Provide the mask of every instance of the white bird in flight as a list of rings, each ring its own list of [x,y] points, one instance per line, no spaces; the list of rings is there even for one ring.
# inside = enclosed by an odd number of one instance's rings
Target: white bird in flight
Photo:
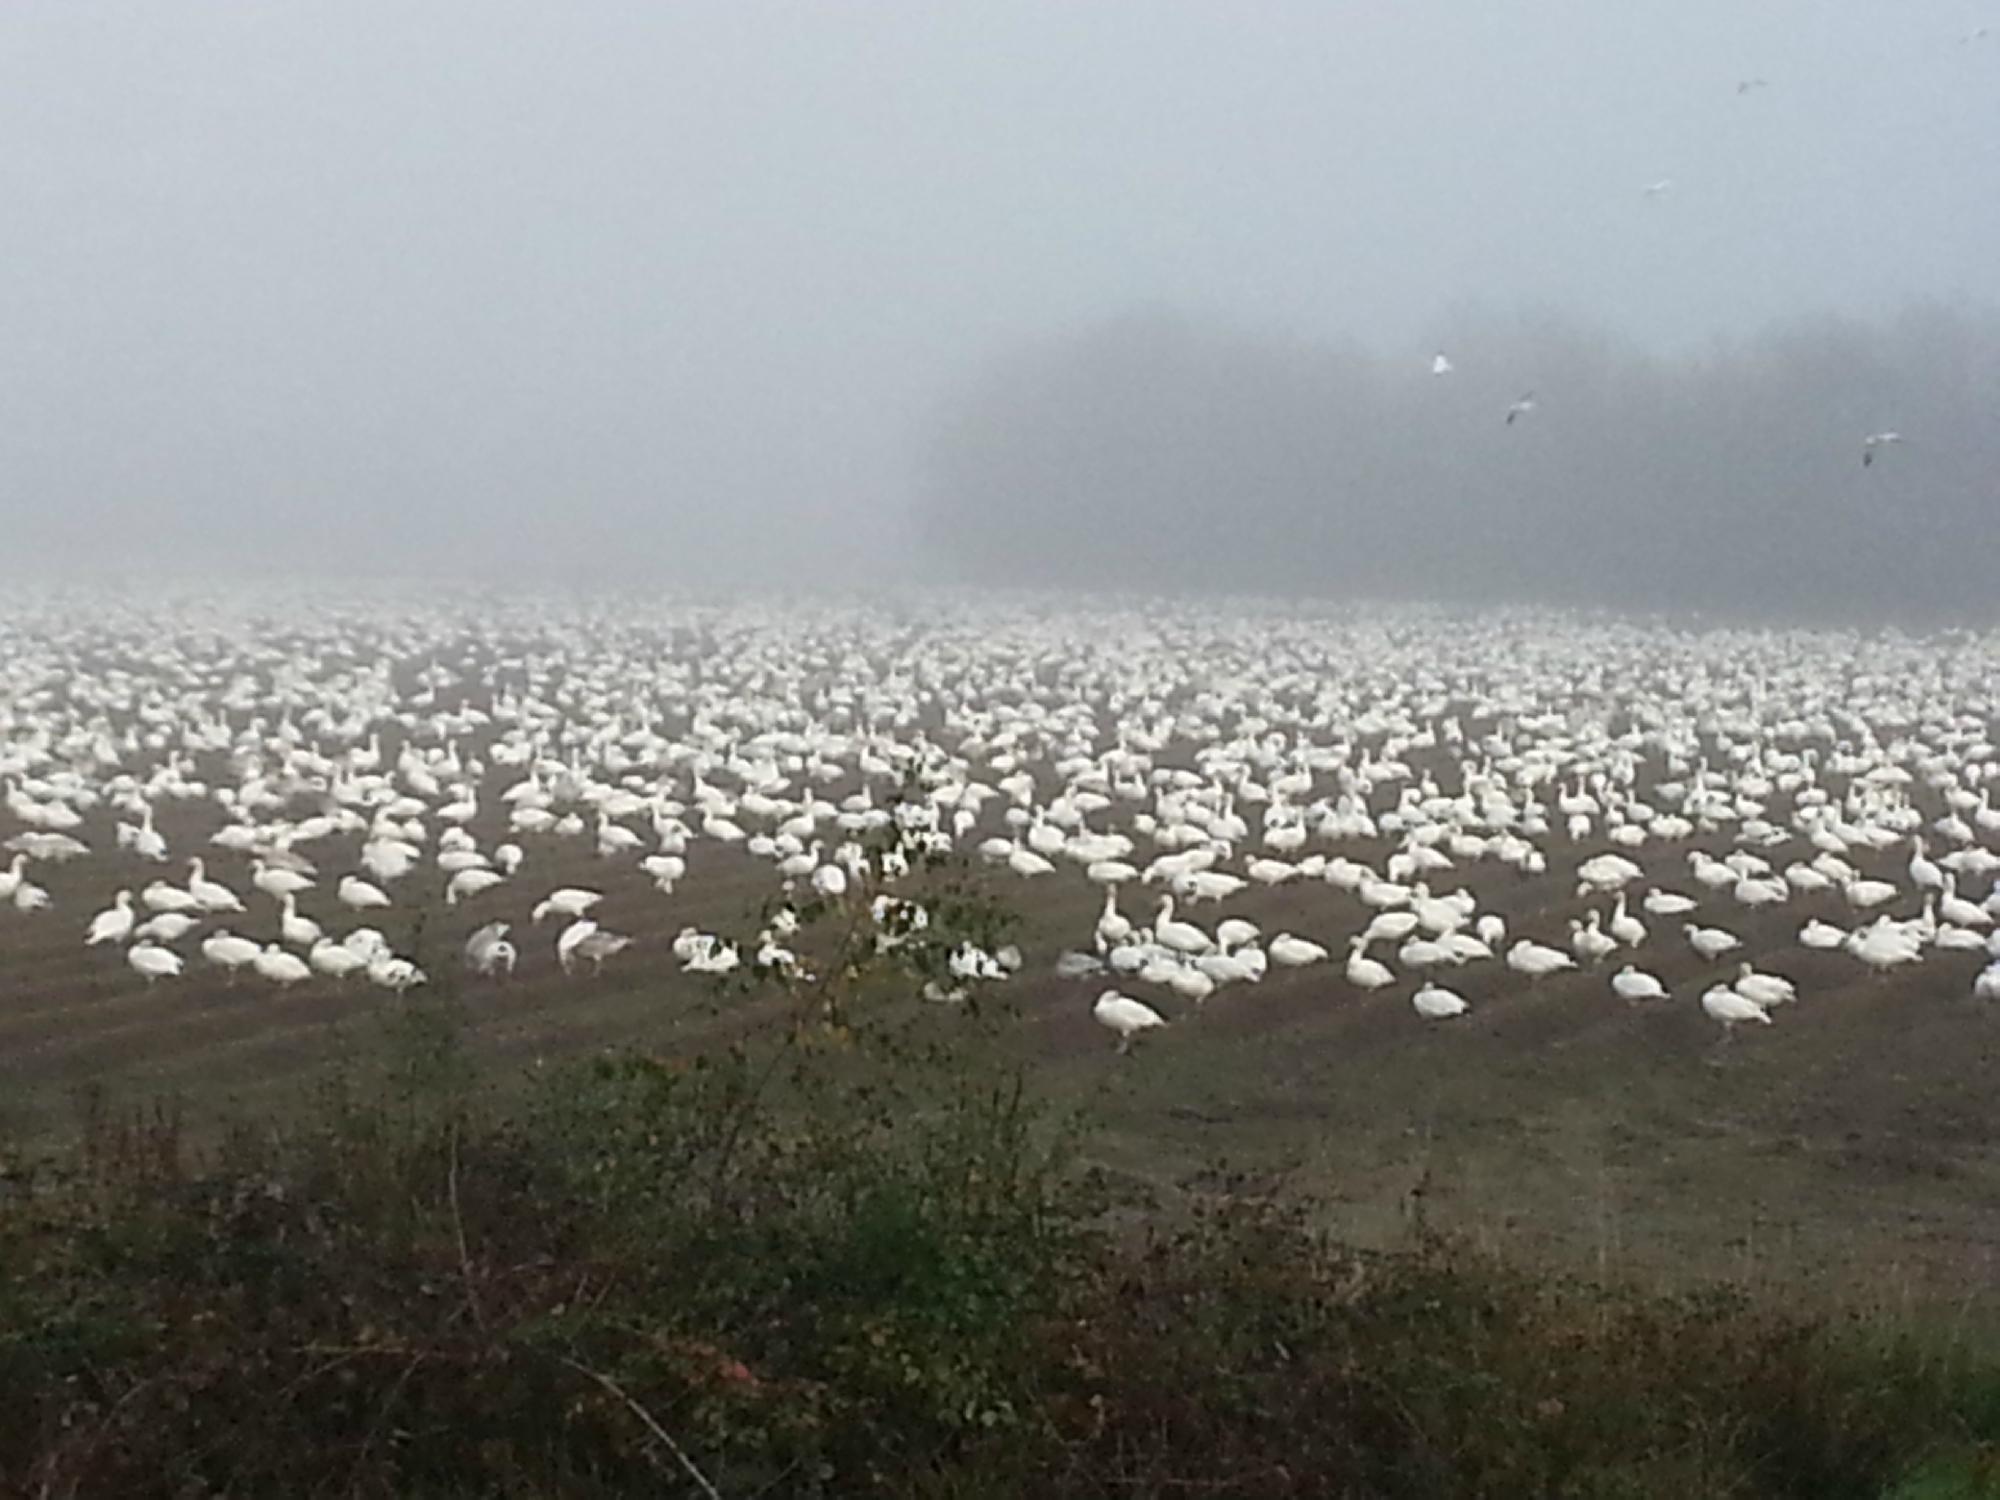
[[[1901,433],[1894,431],[1885,431],[1867,436],[1863,443],[1862,466],[1867,467],[1872,466],[1878,449],[1903,442]]]
[[[1441,376],[1451,373],[1455,367],[1453,363],[1442,350],[1435,354],[1431,366],[1431,375],[1436,376]]]
[[[1647,185],[1643,190],[1643,195],[1648,198],[1655,198],[1663,196],[1672,190],[1675,184],[1671,178],[1658,180]]]
[[[1520,417],[1536,410],[1537,404],[1535,393],[1530,390],[1509,406],[1505,419],[1505,425],[1511,425]]]

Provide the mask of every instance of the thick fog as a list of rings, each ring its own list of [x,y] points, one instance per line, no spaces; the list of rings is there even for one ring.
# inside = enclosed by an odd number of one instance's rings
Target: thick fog
[[[1443,357],[1393,359],[1139,312],[996,362],[949,402],[933,429],[926,536],[966,577],[1107,587],[1553,601],[1800,618],[1998,616],[1993,540],[2000,523],[2000,316],[1928,309],[1875,326],[1807,318],[1739,343],[1666,357],[1558,318],[1462,319]]]
[[[1694,538],[1756,513],[1875,544],[1886,506],[1927,505],[1956,526],[1993,503],[1993,321],[2000,298],[2000,25],[1992,6],[1951,0],[1675,0],[1675,4],[1207,3],[542,4],[542,0],[352,0],[336,6],[15,0],[0,31],[0,570],[451,573],[532,584],[1142,576],[1183,537],[1226,586],[1344,586],[1356,570],[1306,568],[1305,553],[1390,557],[1396,495],[1441,538],[1437,589],[1489,587],[1481,549],[1515,558],[1527,533],[1558,558],[1592,493],[1636,530],[1575,557],[1678,580],[1708,599],[1801,566],[1775,529],[1709,563]],[[1047,557],[1108,554],[1088,506],[1140,540],[1097,571]],[[1077,466],[1050,465],[1046,382],[1061,393]],[[1898,591],[1963,555],[1935,540],[1888,574]],[[1865,474],[1861,438],[1899,425],[1910,439]],[[1503,430],[1504,406],[1533,385],[1541,408]],[[1521,587],[1566,591],[1552,563],[1519,573]],[[1440,345],[1459,363],[1440,389],[1426,371]]]

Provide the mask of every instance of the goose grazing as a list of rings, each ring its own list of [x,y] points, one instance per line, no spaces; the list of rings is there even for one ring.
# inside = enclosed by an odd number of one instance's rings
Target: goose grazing
[[[591,963],[593,975],[599,973],[605,960],[621,952],[633,942],[632,937],[599,929],[590,933],[574,946],[574,954]],[[511,955],[511,945],[503,942],[499,946]]]
[[[1114,989],[1107,989],[1101,993],[1093,1006],[1093,1017],[1118,1037],[1117,1050],[1121,1055],[1129,1051],[1136,1037],[1147,1030],[1163,1027],[1167,1024],[1159,1013],[1142,1002],[1123,995]]]
[[[1763,1007],[1726,985],[1714,985],[1704,992],[1701,1001],[1704,1012],[1723,1026],[1725,1041],[1731,1037],[1736,1026],[1748,1021],[1769,1025],[1772,1019]]]
[[[1453,1018],[1463,1014],[1470,1008],[1463,997],[1451,990],[1428,982],[1412,996],[1412,1006],[1423,1019],[1436,1021]]]
[[[1668,998],[1668,992],[1658,977],[1631,964],[1627,964],[1611,977],[1610,986],[1618,997],[1629,1002],[1663,999]]]
[[[477,866],[468,866],[452,873],[446,885],[445,898],[447,906],[454,906],[465,900],[505,883],[506,877],[494,870]]]
[[[602,893],[582,888],[569,887],[556,889],[534,907],[530,919],[539,924],[547,915],[554,914],[574,919],[581,917],[604,898]]]
[[[598,931],[598,923],[584,916],[571,922],[558,937],[556,944],[556,953],[560,967],[565,974],[573,972],[573,958],[578,947],[592,934]]]

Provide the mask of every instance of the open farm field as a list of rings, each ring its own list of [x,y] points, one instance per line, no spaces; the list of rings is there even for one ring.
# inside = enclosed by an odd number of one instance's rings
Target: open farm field
[[[2000,842],[1992,735],[2000,646],[1993,638],[1685,629],[1600,616],[942,595],[894,606],[631,604],[240,592],[136,599],[13,597],[0,629],[0,1127],[24,1138],[67,1129],[83,1087],[130,1103],[170,1096],[197,1122],[237,1102],[280,1103],[377,1039],[385,1016],[449,999],[479,1055],[506,1071],[612,1044],[668,1051],[759,1020],[758,1000],[710,977],[788,963],[783,901],[871,886],[890,829],[940,862],[886,885],[920,902],[941,876],[963,875],[1016,918],[1010,953],[965,949],[939,1024],[964,990],[1004,997],[1018,1017],[1007,1032],[1055,1097],[1087,1107],[1086,1155],[1163,1200],[1216,1162],[1311,1190],[1350,1239],[1387,1242],[1414,1218],[1613,1274],[1762,1281],[1991,1315],[2000,1229],[2000,1019],[1988,971]],[[1113,1021],[1151,1014],[1130,1045]]]

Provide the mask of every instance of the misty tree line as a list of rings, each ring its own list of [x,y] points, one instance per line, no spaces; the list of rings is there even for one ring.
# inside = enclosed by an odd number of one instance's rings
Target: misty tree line
[[[1666,359],[1555,318],[1481,321],[1445,346],[1454,371],[1433,377],[1429,355],[1392,362],[1361,350],[1260,336],[1165,313],[1136,313],[1018,352],[979,371],[939,412],[929,438],[926,481],[927,539],[964,577],[982,582],[1550,601],[1761,615],[1996,613],[2000,584],[2000,315],[1927,309],[1876,326],[1829,319],[1786,326],[1739,344]],[[1863,438],[1886,429],[1906,438],[1863,468]],[[1509,426],[1507,408],[1532,390],[1537,408]]]

